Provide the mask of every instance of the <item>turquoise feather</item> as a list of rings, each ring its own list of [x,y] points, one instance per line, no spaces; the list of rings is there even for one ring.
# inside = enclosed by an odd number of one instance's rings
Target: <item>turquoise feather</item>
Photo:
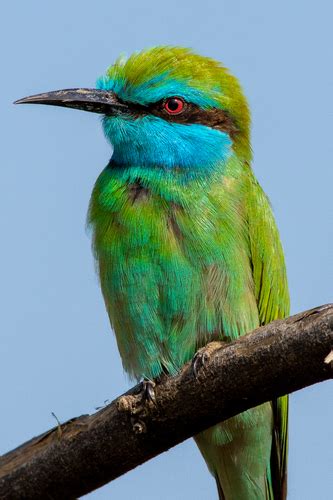
[[[251,168],[250,117],[248,106],[238,81],[220,63],[178,47],[157,47],[131,55],[127,61],[123,56],[98,80],[97,89],[66,89],[23,98],[16,103],[48,104],[104,113],[103,129],[114,150],[111,160],[96,182],[91,199],[88,217],[103,295],[125,370],[134,379],[153,379],[164,373],[174,375],[203,346],[213,340],[233,340],[261,325],[289,314],[289,299],[284,259],[278,232],[269,202],[255,178]],[[242,413],[195,436],[195,440],[217,484],[220,500],[274,500],[286,498],[286,477],[288,400],[286,396]]]
[[[153,379],[163,372],[174,374],[193,356],[197,349],[214,339],[232,340],[273,319],[285,317],[290,310],[284,259],[278,233],[268,200],[255,179],[250,166],[249,115],[245,99],[235,78],[216,62],[193,54],[185,49],[165,47],[153,49],[136,54],[127,61],[118,61],[98,83],[98,87],[115,92],[123,101],[147,106],[159,99],[176,95],[205,109],[221,108],[233,118],[238,133],[233,136],[208,125],[174,123],[148,113],[142,118],[104,117],[104,133],[115,149],[112,159],[97,181],[92,196],[88,219],[93,232],[93,247],[98,265],[102,290],[125,370],[131,377]],[[288,403],[286,397],[247,411],[198,435],[195,439],[204,458],[217,483],[220,498],[230,500],[285,499],[285,483]]]

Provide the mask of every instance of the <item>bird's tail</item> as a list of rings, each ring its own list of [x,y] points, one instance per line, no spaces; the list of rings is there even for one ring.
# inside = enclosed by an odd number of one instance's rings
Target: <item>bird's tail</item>
[[[195,437],[196,442],[208,466],[216,481],[219,500],[276,500],[269,479],[271,475],[270,464],[272,444],[273,411],[270,403],[266,403],[236,416],[203,432]]]
[[[217,475],[215,475],[216,484],[218,492],[219,500],[226,500],[226,499],[224,495],[220,481]]]

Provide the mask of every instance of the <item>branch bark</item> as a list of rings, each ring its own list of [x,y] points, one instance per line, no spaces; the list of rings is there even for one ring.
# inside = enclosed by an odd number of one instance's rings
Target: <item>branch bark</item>
[[[272,322],[229,344],[213,342],[201,350],[205,355],[206,362],[194,377],[191,363],[187,364],[177,376],[163,379],[155,386],[156,402],[143,401],[140,384],[93,415],[84,415],[73,419],[31,440],[0,458],[0,499],[7,500],[69,499],[84,495],[112,480],[210,426],[273,398],[330,378],[333,374],[333,305],[325,305],[285,319]]]

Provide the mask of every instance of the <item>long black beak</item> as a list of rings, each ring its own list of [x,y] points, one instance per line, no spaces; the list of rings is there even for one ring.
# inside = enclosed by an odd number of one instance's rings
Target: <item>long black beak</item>
[[[54,91],[31,96],[20,99],[14,102],[14,104],[40,104],[58,106],[71,108],[109,115],[114,115],[128,112],[128,108],[126,104],[119,101],[114,93],[103,90],[82,88],[76,88],[74,89],[67,89]]]

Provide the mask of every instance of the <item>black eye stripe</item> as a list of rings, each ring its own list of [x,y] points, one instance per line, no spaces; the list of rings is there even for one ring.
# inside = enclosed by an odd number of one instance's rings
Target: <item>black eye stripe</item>
[[[162,118],[167,121],[175,123],[188,124],[201,124],[228,133],[232,139],[237,133],[239,131],[234,121],[228,112],[218,108],[203,109],[196,105],[183,100],[185,106],[180,114],[169,114],[164,107],[165,99],[164,99],[146,106],[128,102],[125,103],[128,107],[133,117],[139,118],[150,114]]]
[[[170,114],[164,109],[163,104],[159,103],[149,106],[149,112],[155,116],[159,116],[168,121],[176,123],[189,124],[200,124],[226,132],[232,137],[236,134],[238,130],[231,116],[225,111],[219,108],[203,109],[196,105],[195,104],[184,101],[184,108],[180,114]]]

